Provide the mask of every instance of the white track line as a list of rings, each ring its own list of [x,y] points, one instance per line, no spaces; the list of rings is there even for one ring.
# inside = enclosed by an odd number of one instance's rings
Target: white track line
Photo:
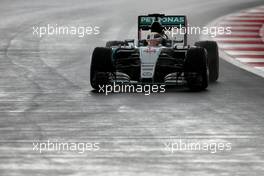
[[[244,63],[253,62],[259,63],[260,62],[264,63],[264,58],[257,59],[247,58],[235,58],[235,59],[240,61],[241,62],[246,62]]]
[[[264,67],[255,67],[255,68],[263,71],[264,73]]]

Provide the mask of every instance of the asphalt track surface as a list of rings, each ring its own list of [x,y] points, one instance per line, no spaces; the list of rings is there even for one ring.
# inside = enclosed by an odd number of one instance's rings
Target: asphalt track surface
[[[262,0],[256,1],[240,0],[232,1],[228,0],[216,1],[209,0],[151,1],[123,1],[119,0],[95,1],[32,1],[8,1],[0,1],[0,137],[0,176],[19,175],[122,175],[198,175],[202,176],[213,175],[263,175],[264,171],[264,90],[264,79],[235,67],[223,61],[219,62],[221,75],[217,83],[210,85],[207,91],[194,93],[182,90],[169,91],[165,93],[148,96],[141,94],[113,94],[106,96],[92,92],[89,83],[89,69],[91,52],[95,46],[102,46],[106,40],[115,39],[134,38],[136,34],[136,25],[137,15],[152,12],[163,12],[169,14],[187,14],[192,25],[202,26],[218,17],[241,9],[263,4]],[[67,25],[97,25],[101,27],[100,35],[81,38],[69,36],[56,36],[40,38],[32,35],[32,25],[51,24],[57,23]],[[171,136],[212,143],[216,142],[227,142],[232,144],[232,151],[221,151],[213,154],[205,151],[179,151],[172,153],[164,151],[164,142]],[[49,139],[80,142],[100,142],[100,150],[95,152],[86,152],[82,154],[74,152],[46,152],[40,153],[32,150],[32,141],[37,140],[47,140]],[[199,36],[193,36],[189,42],[197,40]]]

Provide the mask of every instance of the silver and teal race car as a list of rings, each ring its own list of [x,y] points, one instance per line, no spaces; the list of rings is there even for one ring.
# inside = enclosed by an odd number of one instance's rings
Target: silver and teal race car
[[[186,30],[176,33],[175,30],[184,29],[187,25],[187,19],[185,15],[171,16],[172,15],[167,16],[163,14],[149,14],[149,15],[138,16],[138,37],[137,41],[133,40],[115,41],[108,41],[105,47],[99,47],[95,48],[92,55],[90,73],[90,81],[92,88],[98,90],[101,85],[114,84],[152,84],[175,85],[182,85],[197,91],[207,89],[209,82],[217,81],[219,74],[219,59],[217,42],[211,41],[200,41],[195,43],[192,47],[187,44],[187,32]]]

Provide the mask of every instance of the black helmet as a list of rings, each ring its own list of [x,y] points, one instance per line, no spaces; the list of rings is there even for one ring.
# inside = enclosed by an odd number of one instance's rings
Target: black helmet
[[[162,32],[163,34],[163,26],[158,22],[156,21],[152,23],[151,28],[151,32],[156,32],[161,34]]]

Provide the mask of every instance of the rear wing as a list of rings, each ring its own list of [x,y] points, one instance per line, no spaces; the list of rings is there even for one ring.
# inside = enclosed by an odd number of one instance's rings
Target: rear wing
[[[144,30],[149,30],[153,22],[157,21],[161,23],[164,27],[177,27],[175,28],[186,27],[187,25],[187,23],[186,16],[182,15],[181,16],[177,15],[169,15],[165,16],[164,14],[149,14],[151,15],[143,16],[138,16],[138,28]]]
[[[144,15],[138,16],[138,40],[141,40],[141,31],[148,30],[151,28],[152,23],[156,21],[160,22],[161,25],[167,29],[178,28],[182,28],[187,27],[187,17],[184,15],[173,15],[155,14],[151,14],[147,15]],[[187,30],[184,35],[184,44],[187,45]]]

